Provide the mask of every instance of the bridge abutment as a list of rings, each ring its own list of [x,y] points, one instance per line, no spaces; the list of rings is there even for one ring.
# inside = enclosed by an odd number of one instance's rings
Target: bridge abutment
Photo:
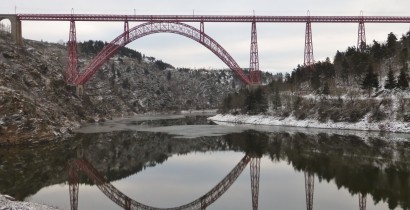
[[[22,31],[22,25],[21,21],[17,18],[17,15],[1,15],[0,13],[0,21],[4,19],[8,19],[10,21],[11,25],[11,36],[17,45],[21,45],[23,44]]]

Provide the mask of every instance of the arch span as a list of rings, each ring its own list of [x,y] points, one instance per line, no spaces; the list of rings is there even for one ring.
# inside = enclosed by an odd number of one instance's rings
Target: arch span
[[[168,208],[159,208],[146,205],[132,199],[124,194],[112,185],[85,159],[78,159],[70,162],[69,167],[68,166],[71,209],[76,210],[78,209],[79,174],[77,173],[81,170],[90,178],[105,195],[122,208],[127,209],[157,210],[179,210],[200,209],[204,209],[214,202],[227,191],[236,180],[250,161],[251,159],[250,155],[245,155],[237,165],[215,186],[208,192],[194,201],[178,207]]]
[[[6,15],[0,14],[0,21],[7,19],[10,21],[10,30],[12,38],[16,41],[16,44],[21,45],[23,44],[22,33],[21,22],[17,17],[17,15]]]
[[[189,38],[205,46],[223,61],[234,73],[240,80],[246,84],[250,84],[250,81],[248,77],[233,58],[229,54],[224,48],[213,39],[202,31],[199,30],[187,24],[175,22],[148,22],[134,27],[129,30],[124,32],[103,48],[103,49],[88,65],[83,72],[77,78],[74,74],[75,84],[80,85],[85,84],[106,61],[110,58],[122,47],[135,40],[148,35],[158,33],[172,33],[181,35]]]
[[[6,18],[2,19],[0,17],[0,32],[7,33],[11,33],[11,22],[10,20]]]

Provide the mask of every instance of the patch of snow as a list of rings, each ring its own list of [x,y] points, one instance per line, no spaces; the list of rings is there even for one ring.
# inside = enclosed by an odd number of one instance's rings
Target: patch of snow
[[[367,122],[364,120],[355,123],[345,122],[334,122],[330,121],[326,122],[320,122],[314,119],[298,120],[291,116],[286,118],[282,118],[273,116],[261,115],[229,115],[231,114],[224,115],[218,114],[218,115],[208,118],[209,120],[217,122],[227,122],[249,124],[261,125],[282,126],[302,127],[307,128],[313,128],[336,129],[355,130],[376,131],[393,132],[410,133],[410,123],[395,121],[391,121],[387,120],[379,122],[371,123]]]
[[[210,109],[208,110],[183,110],[182,109],[181,114],[199,114],[204,113],[215,114],[217,111],[217,109]]]
[[[11,209],[12,210],[16,209],[33,210],[39,210],[37,209],[46,210],[56,210],[56,208],[53,208],[45,205],[34,203],[27,202],[13,201],[15,199],[11,197],[6,195],[1,195],[0,193],[0,210],[7,210]]]

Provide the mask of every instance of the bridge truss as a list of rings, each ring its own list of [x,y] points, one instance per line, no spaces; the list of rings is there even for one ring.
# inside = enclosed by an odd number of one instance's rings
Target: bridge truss
[[[73,77],[78,78],[73,82],[76,84],[82,85],[86,83],[104,63],[114,55],[120,48],[137,39],[155,33],[172,33],[181,35],[189,38],[205,46],[223,61],[244,84],[252,84],[248,77],[236,62],[229,54],[226,50],[213,39],[202,31],[184,23],[162,22],[148,22],[134,27],[128,30],[127,30],[103,48],[103,49],[87,66],[81,74],[72,76]],[[259,83],[259,79],[255,79],[253,83]]]
[[[108,48],[115,49],[112,53],[119,49],[112,45],[126,44],[133,38],[131,33],[126,33],[131,31],[128,26],[128,22],[144,22],[141,27],[148,25],[161,27],[167,25],[171,28],[175,26],[181,26],[182,23],[195,22],[200,23],[200,29],[195,29],[191,25],[192,35],[183,32],[185,29],[179,31],[159,31],[164,32],[177,33],[188,37],[202,44],[212,51],[228,65],[235,74],[246,84],[260,84],[259,60],[258,55],[256,23],[306,23],[304,62],[304,66],[311,66],[314,62],[311,23],[359,23],[358,29],[357,48],[362,51],[366,46],[365,23],[410,23],[410,16],[363,16],[363,12],[358,16],[310,16],[309,11],[306,16],[238,16],[216,15],[114,15],[92,14],[17,14],[16,16],[18,21],[70,21],[70,33],[68,45],[69,55],[69,61],[67,65],[66,76],[67,82],[82,85],[92,76],[88,72],[96,72],[87,68],[83,73],[79,71],[77,63],[76,40],[75,25],[75,21],[113,21],[124,22],[124,34],[120,35],[124,42],[119,42],[115,39]],[[245,75],[242,70],[219,44],[217,48],[213,48],[216,42],[204,33],[204,22],[239,22],[252,24],[251,33],[250,68],[249,75]],[[212,40],[212,45],[207,45],[206,39]],[[95,63],[87,66],[98,66]],[[199,30],[199,38],[197,35]]]

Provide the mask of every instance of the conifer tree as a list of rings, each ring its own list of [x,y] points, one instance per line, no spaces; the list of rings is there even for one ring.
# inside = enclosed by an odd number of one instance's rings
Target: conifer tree
[[[368,91],[368,96],[370,97],[371,92],[373,88],[374,88],[378,89],[379,85],[378,79],[377,76],[378,75],[373,72],[373,69],[371,65],[368,66],[367,72],[363,80],[361,85],[362,87],[362,89],[364,89]]]
[[[395,79],[394,74],[391,67],[390,68],[388,74],[388,78],[386,80],[384,88],[387,89],[394,89],[397,85],[397,83]]]
[[[249,91],[249,94],[246,99],[246,109],[247,113],[252,115],[262,113],[267,111],[268,107],[268,102],[265,95],[264,90],[263,92],[262,88],[259,87],[255,90],[253,90]]]
[[[408,68],[404,67],[403,67],[400,72],[399,76],[398,77],[397,87],[398,87],[403,90],[407,89],[409,86],[409,84],[407,78],[407,73],[404,71]]]
[[[348,84],[349,78],[349,65],[346,59],[347,58],[344,58],[342,64],[341,76],[344,83],[347,84]]]
[[[274,110],[275,109],[277,109],[281,107],[282,105],[280,96],[279,91],[277,88],[274,92],[273,103]]]
[[[325,82],[322,92],[322,94],[327,95],[331,94],[330,93],[330,90],[328,82]]]
[[[389,52],[389,56],[393,56],[396,49],[395,50],[397,43],[397,38],[391,31],[388,35],[387,42],[387,47]]]

